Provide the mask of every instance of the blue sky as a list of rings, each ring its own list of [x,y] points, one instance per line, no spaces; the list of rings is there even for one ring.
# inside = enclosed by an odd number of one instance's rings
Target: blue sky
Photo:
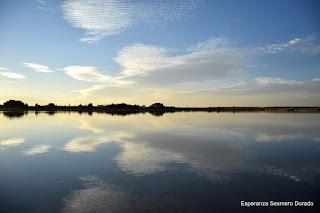
[[[46,103],[50,101],[73,104],[90,102],[97,103],[123,102],[143,104],[150,104],[155,101],[161,101],[169,105],[290,105],[319,105],[320,73],[320,28],[319,1],[303,0],[271,0],[258,2],[253,0],[232,1],[198,0],[164,1],[154,0],[149,1],[79,0],[56,1],[37,0],[17,1],[2,0],[0,4],[0,100],[4,101],[9,98],[21,99],[32,103]]]

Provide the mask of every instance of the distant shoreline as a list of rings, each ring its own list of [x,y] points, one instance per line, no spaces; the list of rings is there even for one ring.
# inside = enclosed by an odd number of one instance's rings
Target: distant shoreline
[[[149,106],[145,106],[125,104],[124,103],[120,104],[100,105],[94,106],[93,104],[73,106],[59,106],[52,103],[45,105],[38,105],[30,106],[20,101],[11,100],[6,102],[2,105],[0,105],[0,111],[16,113],[23,112],[33,111],[38,112],[69,112],[90,113],[94,112],[111,114],[120,115],[135,114],[140,113],[150,113],[154,115],[161,115],[165,113],[182,112],[231,112],[235,113],[240,112],[262,112],[285,113],[320,113],[320,106],[288,106],[254,107],[242,107],[238,106],[228,107],[182,107],[166,106],[160,103],[155,103]]]

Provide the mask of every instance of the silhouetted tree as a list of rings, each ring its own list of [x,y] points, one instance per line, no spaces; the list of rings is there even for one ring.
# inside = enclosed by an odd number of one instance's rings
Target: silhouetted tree
[[[49,103],[48,106],[50,108],[55,108],[55,104],[53,103]]]
[[[155,103],[151,105],[148,107],[151,109],[161,109],[166,107],[161,103]]]
[[[28,105],[23,103],[22,101],[18,100],[19,101],[14,100],[10,100],[6,102],[3,105],[3,107],[7,108],[16,109],[24,109],[28,108]]]

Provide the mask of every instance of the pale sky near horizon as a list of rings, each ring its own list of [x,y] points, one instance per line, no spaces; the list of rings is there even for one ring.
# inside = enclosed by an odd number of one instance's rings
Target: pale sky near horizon
[[[18,99],[33,104],[45,104],[52,102],[59,104],[93,104],[125,103],[150,105],[155,102],[162,102],[166,105],[189,106],[246,105],[250,106],[309,105],[320,105],[320,2],[316,0],[266,0],[262,1],[248,0],[235,1],[227,0],[89,0],[1,0],[0,8],[0,104],[9,99]]]

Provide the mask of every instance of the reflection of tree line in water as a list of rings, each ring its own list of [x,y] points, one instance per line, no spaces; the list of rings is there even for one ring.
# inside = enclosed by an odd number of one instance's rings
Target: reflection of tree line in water
[[[94,106],[93,104],[73,106],[59,106],[52,103],[47,104],[49,105],[43,105],[35,104],[34,106],[30,106],[22,101],[10,100],[1,105],[0,104],[0,109],[4,115],[11,118],[21,117],[29,113],[27,111],[34,111],[36,115],[40,112],[44,112],[50,115],[52,115],[58,112],[77,112],[81,114],[86,113],[92,115],[93,112],[98,113],[105,113],[113,115],[126,115],[133,114],[144,113],[148,112],[155,116],[161,116],[165,113],[180,112],[281,112],[316,113],[320,113],[320,107],[316,106],[292,107],[283,106],[285,107],[218,107],[181,107],[165,106],[160,103],[155,103],[149,106],[132,105],[123,103],[119,104],[101,105]]]

